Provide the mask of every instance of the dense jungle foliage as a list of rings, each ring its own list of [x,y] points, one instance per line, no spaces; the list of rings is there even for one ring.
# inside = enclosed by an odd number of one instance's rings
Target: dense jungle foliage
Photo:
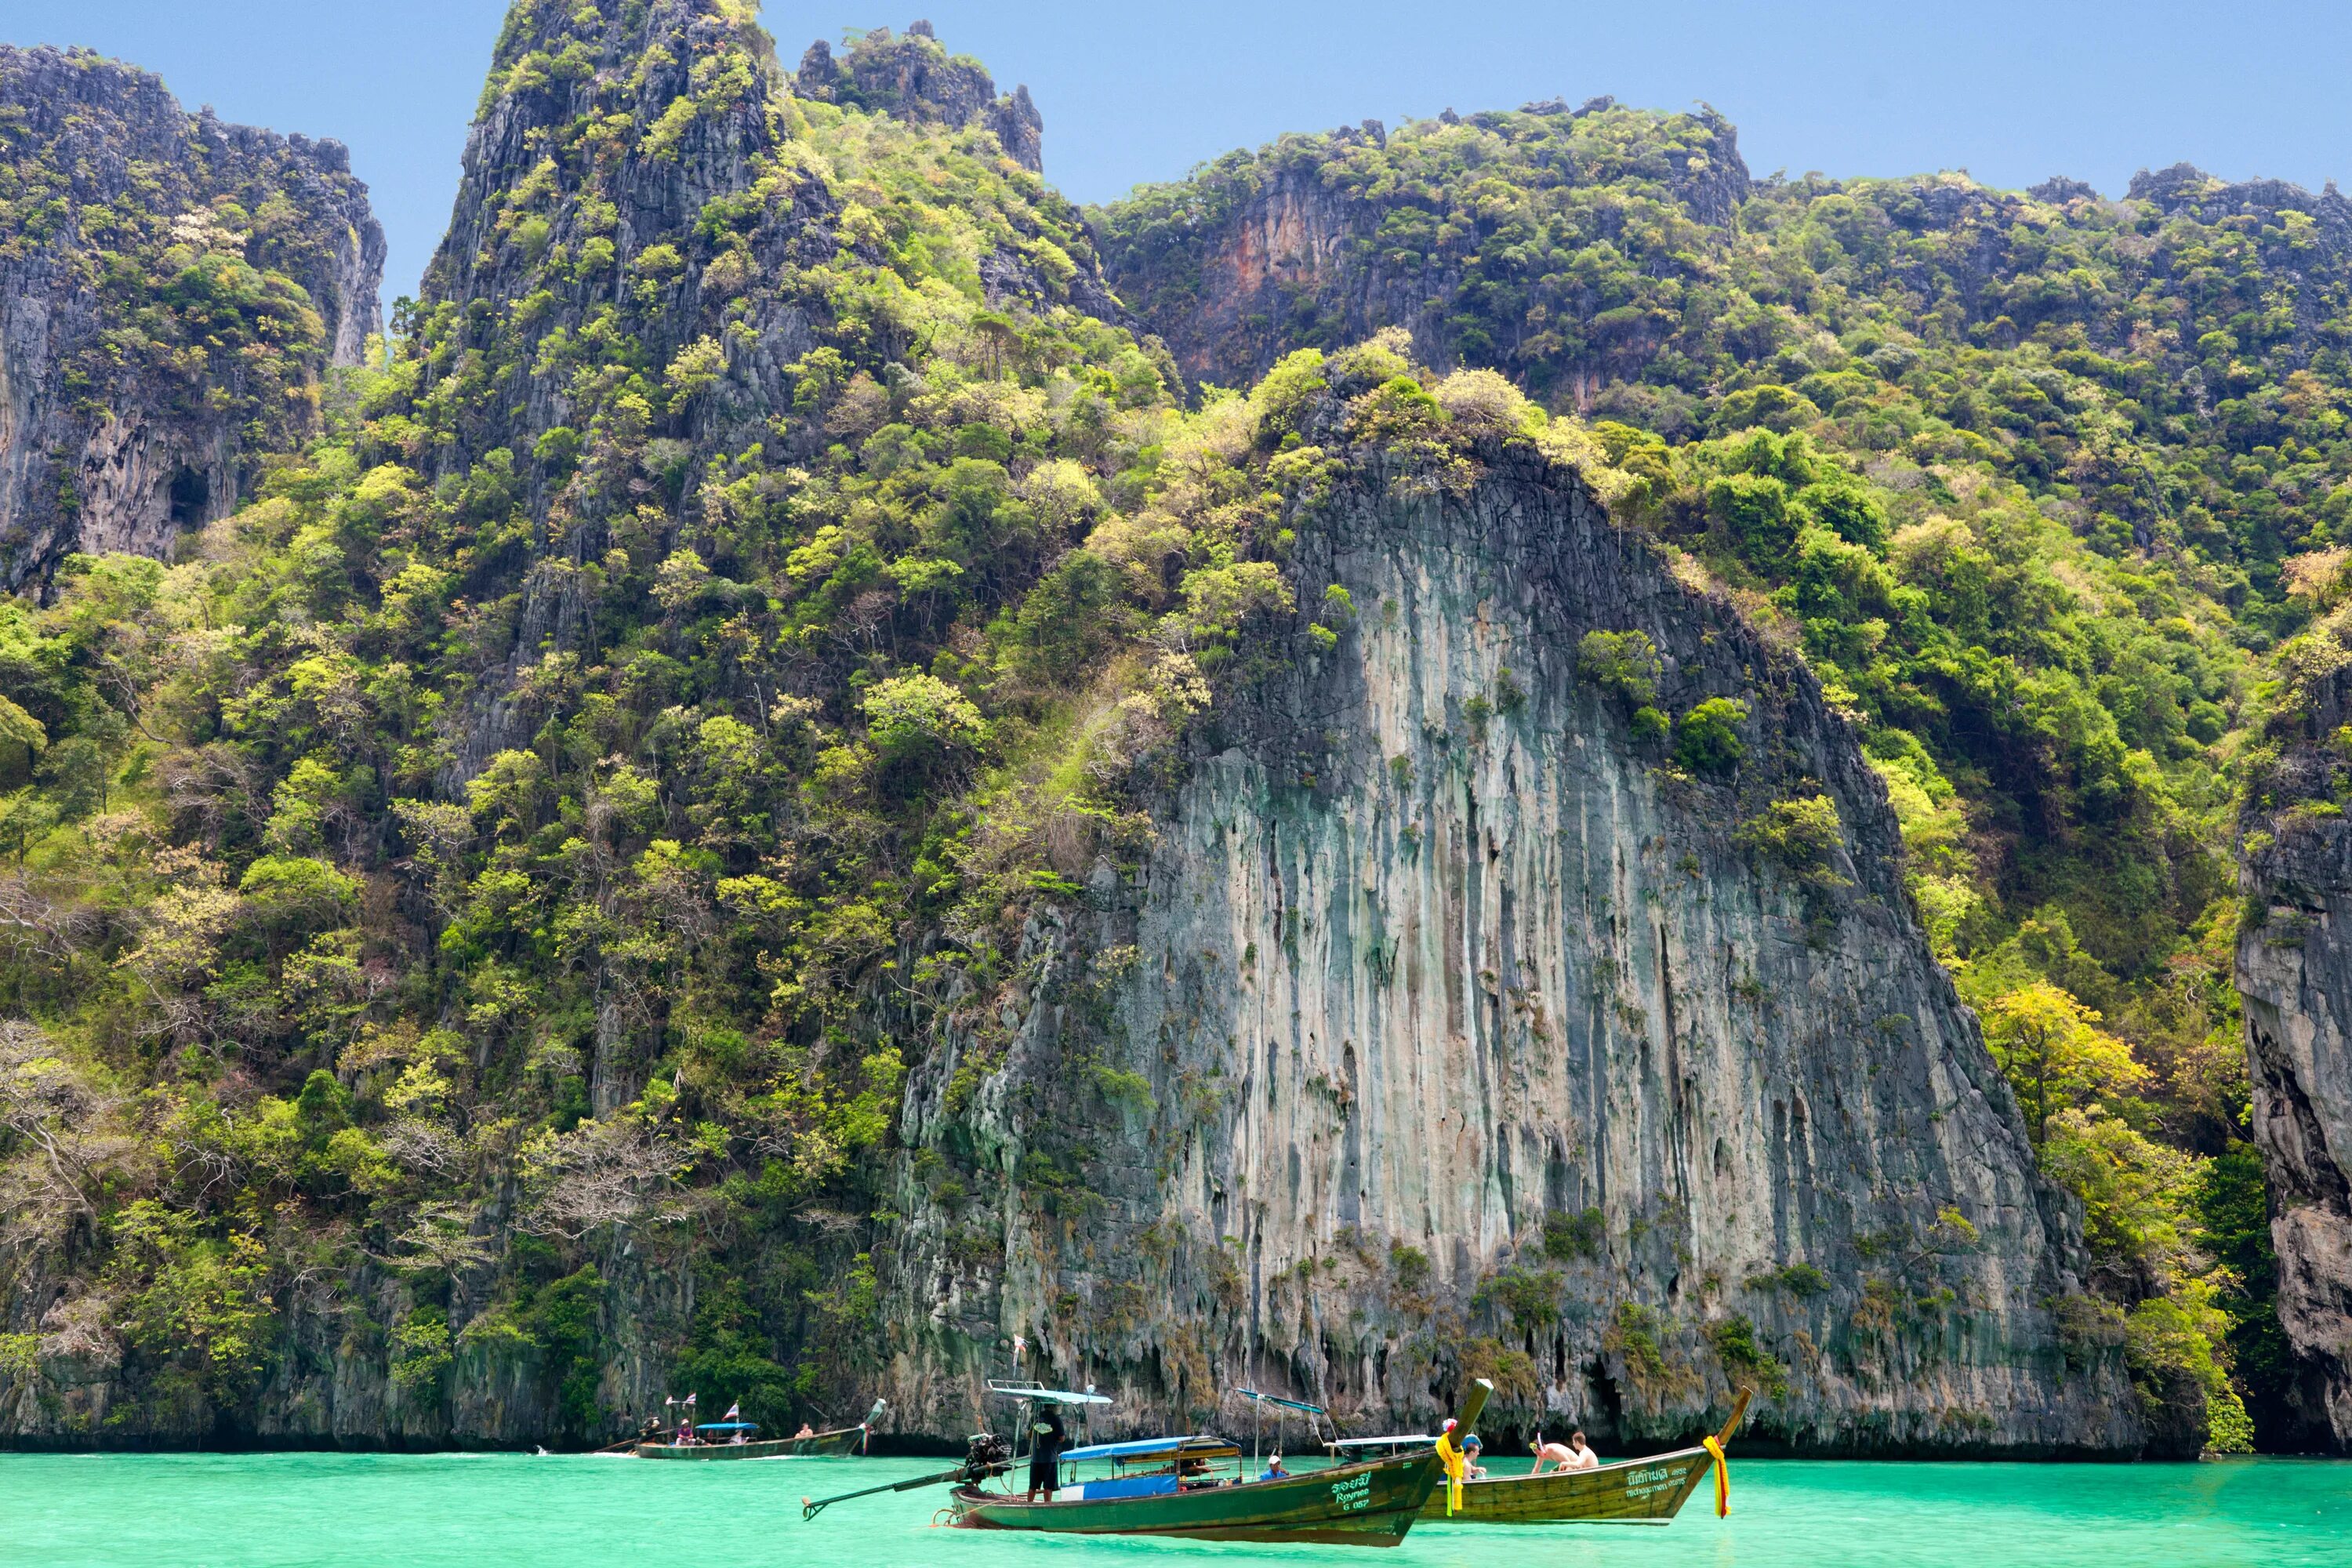
[[[1301,359],[1256,392],[1186,411],[1167,357],[1066,301],[1095,265],[1079,215],[1002,153],[993,134],[790,98],[747,5],[522,4],[509,16],[485,108],[520,151],[484,146],[422,301],[403,304],[382,365],[337,375],[320,438],[273,463],[255,503],[202,532],[177,561],[75,557],[44,605],[0,605],[0,994],[18,1022],[0,1040],[0,1205],[17,1267],[56,1270],[47,1316],[0,1337],[0,1375],[37,1380],[57,1363],[126,1368],[112,1433],[198,1435],[346,1354],[392,1367],[385,1432],[437,1433],[460,1362],[518,1364],[581,1440],[612,1435],[614,1359],[642,1344],[682,1387],[723,1390],[770,1426],[816,1415],[826,1368],[869,1364],[876,1342],[877,1150],[896,1120],[908,1034],[952,1005],[982,1016],[1015,978],[1031,911],[1076,898],[1100,849],[1130,855],[1150,826],[1138,810],[1223,682],[1329,633],[1282,576],[1286,498],[1325,483],[1326,459],[1295,427],[1318,396],[1360,396],[1341,429],[1370,447],[1552,437],[1541,415],[1492,374],[1423,387],[1388,348]],[[1050,1158],[1005,1196],[935,1161],[919,1174],[938,1205],[1079,1200]],[[746,178],[665,230],[658,211],[680,164],[757,146]],[[987,1029],[950,1095],[967,1097],[990,1064]]]
[[[1279,349],[1360,333],[1367,300],[1408,300],[1399,317],[1435,361],[1498,367],[1556,412],[1584,420],[1610,455],[1612,510],[1690,551],[1766,626],[1800,648],[1856,723],[1902,817],[1920,914],[2033,1116],[2043,1166],[2085,1200],[2093,1245],[2140,1370],[2212,1341],[2273,1441],[2287,1437],[2267,1242],[2248,1212],[2245,1078],[2230,966],[2237,920],[2231,832],[2243,770],[2283,707],[2273,656],[2302,670],[2305,626],[2338,599],[2352,511],[2352,205],[2272,182],[2231,187],[2184,166],[2138,177],[2120,202],[2066,179],[2009,194],[1954,174],[1903,180],[1748,179],[1727,126],[1710,113],[1661,115],[1595,101],[1303,137],[1228,157],[1097,215],[1112,281],[1200,374],[1243,373]],[[1282,205],[1338,229],[1333,261],[1302,266],[1222,315],[1213,308],[1252,259],[1234,240],[1244,216]]]
[[[525,127],[470,171],[453,237],[374,367],[331,384],[321,437],[272,463],[253,503],[170,562],[77,558],[45,603],[0,605],[0,993],[21,1018],[0,1037],[0,1198],[11,1247],[68,1277],[45,1321],[0,1337],[0,1376],[36,1376],[45,1356],[134,1364],[125,1434],[219,1421],[306,1356],[286,1324],[320,1320],[394,1368],[394,1420],[430,1432],[460,1358],[520,1357],[551,1390],[572,1436],[604,1437],[616,1295],[655,1356],[772,1424],[810,1415],[824,1363],[871,1352],[877,1153],[896,1117],[908,1029],[1002,994],[1032,912],[1074,898],[1097,851],[1132,857],[1178,746],[1253,662],[1315,647],[1346,615],[1286,581],[1287,532],[1344,452],[1398,454],[1460,477],[1477,440],[1524,440],[1582,467],[1622,519],[1657,531],[1807,658],[1859,726],[1902,816],[1921,913],[2019,1090],[2046,1168],[2086,1200],[2103,1298],[2078,1331],[2124,1347],[2156,1403],[2189,1399],[2223,1447],[2268,1419],[2281,1372],[2229,972],[2231,792],[2274,649],[2308,620],[2307,564],[2350,512],[2339,229],[2287,203],[2172,179],[2116,205],[2066,187],[2016,197],[1966,182],[1726,181],[1708,120],[1623,111],[1486,116],[1242,154],[1087,223],[980,130],[793,98],[747,3],[521,0],[498,47],[485,122]],[[1079,308],[1101,245],[1148,319],[1211,289],[1215,228],[1278,173],[1304,169],[1364,205],[1361,264],[1464,279],[1416,333],[1446,375],[1331,330],[1312,289],[1270,324],[1255,391],[1190,390],[1160,344]],[[1082,1185],[1076,1155],[992,1199],[944,1164],[917,1172],[929,1201],[959,1208]],[[121,252],[130,284],[164,297],[205,257],[157,247]],[[1694,770],[1717,765],[1721,714],[1654,715]],[[739,159],[749,174],[672,220],[648,194]],[[1640,683],[1642,649],[1615,647],[1596,679]]]

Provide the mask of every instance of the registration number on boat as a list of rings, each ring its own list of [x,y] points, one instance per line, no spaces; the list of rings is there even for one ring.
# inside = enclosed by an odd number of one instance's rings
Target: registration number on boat
[[[1335,1506],[1341,1511],[1360,1510],[1368,1506],[1372,1478],[1367,1473],[1331,1482],[1331,1493]]]
[[[1624,1494],[1629,1500],[1644,1498],[1680,1481],[1678,1472],[1666,1467],[1630,1471],[1626,1473]]]

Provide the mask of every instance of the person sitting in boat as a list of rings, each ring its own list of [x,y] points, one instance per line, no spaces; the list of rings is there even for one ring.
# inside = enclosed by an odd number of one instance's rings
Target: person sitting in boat
[[[1269,1458],[1265,1468],[1257,1479],[1263,1480],[1288,1479],[1290,1474],[1284,1466],[1282,1456],[1277,1452]]]
[[[809,1423],[804,1421],[795,1436],[795,1439],[803,1439],[812,1437],[816,1435]]]
[[[1465,1480],[1475,1480],[1486,1479],[1486,1472],[1480,1461],[1483,1458],[1483,1440],[1475,1433],[1468,1436],[1463,1443],[1465,1463],[1462,1479]]]
[[[1066,1435],[1056,1407],[1049,1405],[1042,1409],[1032,1428],[1033,1445],[1028,1481],[1027,1500],[1034,1501],[1042,1490],[1049,1502],[1057,1485],[1059,1454],[1066,1445]]]
[[[1584,1434],[1580,1431],[1574,1432],[1570,1443],[1544,1440],[1538,1429],[1537,1436],[1537,1461],[1530,1474],[1543,1474],[1549,1466],[1561,1472],[1598,1468],[1597,1455],[1585,1445]]]
[[[1180,1489],[1196,1489],[1218,1485],[1210,1473],[1210,1463],[1204,1457],[1180,1457],[1177,1466]]]
[[[732,1434],[729,1440],[730,1445],[744,1445],[748,1439],[748,1434],[744,1429],[739,1426]]]

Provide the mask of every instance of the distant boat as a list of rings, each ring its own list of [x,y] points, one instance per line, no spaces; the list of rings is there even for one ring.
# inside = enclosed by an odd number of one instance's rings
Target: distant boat
[[[861,1450],[869,1435],[869,1428],[865,1423],[857,1426],[818,1432],[805,1437],[797,1437],[786,1440],[793,1454],[806,1456],[844,1455]]]
[[[873,1427],[887,1409],[887,1403],[877,1398],[864,1423],[788,1438],[755,1439],[758,1423],[730,1421],[699,1424],[693,1428],[698,1440],[691,1443],[643,1442],[634,1449],[638,1458],[679,1460],[724,1460],[845,1455],[863,1450]]]
[[[782,1458],[798,1451],[794,1439],[756,1440],[751,1436],[758,1430],[757,1424],[739,1421],[701,1424],[693,1428],[698,1439],[691,1442],[643,1442],[634,1450],[639,1458],[706,1461],[755,1459]],[[705,1433],[715,1434],[710,1437],[700,1436]],[[860,1429],[850,1428],[853,1435]]]
[[[1664,1524],[1674,1518],[1716,1461],[1707,1447],[1697,1446],[1672,1452],[1583,1469],[1468,1480],[1462,1485],[1462,1508],[1448,1515],[1443,1489],[1433,1492],[1421,1510],[1421,1521],[1486,1524],[1592,1522]],[[1325,1446],[1337,1460],[1424,1446],[1433,1440],[1426,1436],[1340,1439]],[[1737,1393],[1731,1413],[1716,1437],[1717,1447],[1727,1446],[1748,1408],[1752,1391],[1743,1388]]]

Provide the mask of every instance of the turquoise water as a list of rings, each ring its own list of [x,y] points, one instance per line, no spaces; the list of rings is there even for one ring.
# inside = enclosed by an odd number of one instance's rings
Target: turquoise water
[[[1732,1517],[1718,1521],[1705,1487],[1666,1528],[1418,1526],[1395,1551],[1013,1537],[927,1529],[944,1489],[844,1502],[806,1525],[797,1517],[799,1499],[922,1473],[950,1460],[824,1458],[694,1465],[572,1457],[278,1455],[62,1456],[0,1454],[0,1564],[46,1568],[751,1568],[807,1563],[856,1568],[1141,1568],[1206,1559],[1346,1563],[1384,1568],[1829,1568],[1837,1564],[1901,1564],[1905,1568],[2290,1568],[2352,1565],[2352,1462],[2251,1459],[2190,1465],[2057,1466],[1732,1461]]]

